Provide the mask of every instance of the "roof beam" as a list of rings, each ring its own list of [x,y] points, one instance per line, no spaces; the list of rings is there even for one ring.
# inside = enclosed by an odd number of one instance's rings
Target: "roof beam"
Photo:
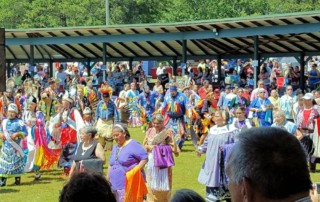
[[[91,44],[101,52],[103,52],[103,48],[98,45],[99,44],[93,43]],[[88,32],[89,32],[93,35],[95,36],[98,35],[98,34],[91,30],[88,30]],[[114,57],[109,53],[108,52],[106,53],[108,57]],[[82,33],[81,34],[82,36]]]
[[[197,40],[198,42],[206,47],[207,47],[213,51],[217,54],[221,54],[221,53],[220,49],[219,52],[216,47],[212,47],[212,45],[211,44],[207,44],[209,43],[205,40]]]
[[[187,50],[190,54],[194,55],[194,54],[191,50],[191,48],[190,50],[187,46],[186,48]],[[178,42],[181,47],[183,46],[181,41],[180,40],[176,40],[177,44]],[[168,33],[170,33],[168,30],[162,27],[161,29],[165,32]],[[177,28],[179,31],[181,30],[177,27]]]
[[[307,40],[300,36],[296,35],[289,35],[297,39],[302,42],[303,42],[309,46],[319,51],[320,51],[320,47],[314,43],[312,42],[308,42]],[[312,38],[312,35],[307,34],[308,36]],[[304,47],[304,51],[306,51],[305,49]]]
[[[123,42],[119,42],[120,46],[121,45],[132,53],[135,57],[139,57],[141,55],[139,55],[132,49],[124,43]]]
[[[29,54],[23,46],[24,45],[19,45],[20,47],[26,55],[29,60],[30,58]],[[12,37],[16,38],[15,34],[13,33],[11,33]],[[8,43],[7,45],[9,45]],[[7,41],[6,42],[7,44]]]
[[[47,51],[45,47],[41,45],[37,46],[40,47],[38,48],[44,50],[44,51],[49,57],[49,59],[53,59],[52,58],[51,54]]]
[[[146,41],[146,43],[147,43],[157,51],[163,55],[161,56],[169,56],[165,53],[151,42],[150,41]],[[141,34],[139,32],[134,29],[131,29],[134,33],[139,34]]]
[[[40,50],[40,48],[39,50],[40,45],[35,45],[35,47],[40,54],[43,60],[44,59],[45,59],[43,54]],[[31,38],[35,36],[33,33],[27,33],[27,35],[30,39]]]
[[[234,49],[230,47],[219,41],[215,39],[206,39],[204,40],[215,46],[216,47],[217,47],[222,50],[226,52],[232,51]]]
[[[150,41],[161,41],[180,40],[203,39],[213,38],[214,39],[222,38],[241,37],[245,37],[259,35],[271,35],[300,34],[305,33],[320,32],[320,23],[310,23],[308,24],[277,25],[266,27],[253,27],[243,28],[223,29],[219,30],[217,35],[210,30],[200,31],[179,32],[169,33],[157,33],[137,34],[115,35],[108,35],[108,38],[104,35],[90,36],[78,36],[60,37],[56,37],[28,38],[6,38],[6,45],[36,45],[55,44],[59,44],[100,43],[104,42],[109,43],[141,41],[146,41],[147,38],[149,42]]]
[[[265,58],[272,57],[278,57],[280,56],[285,57],[296,56],[298,57],[302,54],[298,52],[290,53],[285,52],[282,52],[278,53],[263,53],[259,55],[262,57],[267,57]],[[223,59],[246,58],[253,58],[253,54],[224,54],[220,56]],[[154,57],[141,57],[133,58],[136,60],[172,60],[172,57],[164,56],[156,56]],[[213,55],[194,55],[188,56],[188,59],[205,59],[212,58],[216,59],[217,55],[215,54]],[[53,59],[53,61],[60,62],[85,62],[88,60],[86,59]],[[130,57],[115,57],[111,58],[108,58],[108,61],[126,61],[130,59]],[[320,52],[305,52],[306,56],[311,56],[320,55]],[[30,60],[26,59],[12,59],[13,61],[22,62],[27,62]],[[35,62],[49,62],[49,59],[35,59]],[[103,60],[100,58],[90,58],[90,62],[91,61],[97,62]],[[183,59],[179,56],[178,58],[177,56],[177,60]]]
[[[100,58],[100,56],[98,55],[93,51],[83,44],[77,44],[87,51],[97,58]],[[71,36],[69,34],[65,32],[60,32],[62,33],[66,36]],[[81,36],[82,34],[80,32],[76,31],[74,32]]]
[[[132,49],[128,46],[122,42],[119,42],[120,45],[124,47],[124,48],[128,50],[136,57],[141,56],[138,54]],[[121,30],[121,29],[117,29],[115,30],[121,34],[127,34],[125,33]]]
[[[67,44],[63,44],[65,45],[75,52],[75,53],[79,54],[82,58],[87,58],[87,56],[85,55],[80,51],[72,46],[73,45]],[[57,37],[53,32],[49,32],[47,33],[54,37]],[[65,35],[66,34],[62,31],[61,33]],[[74,57],[71,53],[70,56],[71,54],[73,58],[77,58],[75,57]],[[68,35],[67,37],[69,37]]]
[[[189,51],[189,54],[194,55],[195,55],[193,51],[187,47],[186,48],[188,53]],[[182,28],[178,27],[176,28],[181,32],[185,32],[185,29],[181,27]],[[180,44],[181,48],[183,46],[181,41],[177,40],[175,41]],[[200,50],[202,48],[200,47],[195,43],[194,42],[194,40],[191,40]],[[168,31],[164,28],[162,29],[166,30],[168,32],[170,31]]]
[[[43,54],[40,50],[38,46],[36,45],[35,47],[40,54],[43,60],[44,59],[45,59]]]
[[[111,44],[109,43],[107,43],[107,46],[111,47],[113,50],[123,57],[128,57],[125,55],[118,49]],[[109,31],[103,30],[103,32],[107,35],[109,36],[105,38],[107,38],[112,35],[110,34],[112,33],[107,32]]]
[[[139,43],[135,42],[133,42],[134,44],[142,50],[149,56],[154,56],[154,55],[141,45]],[[139,32],[134,29],[131,29],[131,32],[132,30],[135,34],[139,34]]]
[[[176,50],[169,44],[168,45],[167,41],[161,40],[162,43],[173,52],[176,56],[180,56],[181,54]],[[145,28],[149,33],[154,34],[154,31],[149,28]]]
[[[194,46],[197,46],[205,55],[209,55],[209,52],[203,47],[201,46],[203,45],[199,44],[196,40],[192,40],[190,41],[196,45]],[[191,54],[194,55],[196,54]]]
[[[134,44],[142,50],[149,56],[151,56],[149,57],[155,56],[151,53],[141,45],[139,43],[135,42],[133,42]]]
[[[6,46],[7,49],[11,54],[14,58],[14,59],[18,59],[17,58],[14,53],[10,48],[9,46]]]
[[[268,46],[268,42],[266,43],[264,43],[260,42],[260,47],[261,45],[266,47],[271,50],[275,52],[278,52],[278,50],[273,47],[269,45]],[[251,22],[259,27],[260,27],[264,26],[258,22],[254,21]]]
[[[66,58],[68,59],[73,58],[70,54],[58,46],[54,44],[52,45],[48,45],[48,47],[49,47],[55,51],[56,52],[60,54]],[[39,33],[34,33],[36,37],[37,35],[38,39],[40,37],[45,37]],[[43,45],[45,45],[44,43]]]

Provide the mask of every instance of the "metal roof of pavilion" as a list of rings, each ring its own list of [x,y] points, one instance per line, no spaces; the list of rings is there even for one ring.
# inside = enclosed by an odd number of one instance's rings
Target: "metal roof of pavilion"
[[[183,53],[183,40],[187,40],[187,52],[188,58],[193,58],[220,55],[224,57],[237,55],[238,56],[249,56],[253,55],[254,49],[254,36],[259,35],[259,52],[263,55],[270,55],[280,53],[287,54],[304,52],[308,55],[315,55],[320,53],[320,11],[313,12],[295,13],[278,15],[212,20],[158,24],[141,24],[106,26],[36,29],[6,29],[6,59],[15,60],[24,60],[28,61],[30,58],[30,45],[34,45],[34,57],[35,61],[46,60],[62,60],[101,59],[103,54],[103,43],[107,43],[107,57],[113,59],[119,60],[131,58],[137,59],[152,58],[164,58],[181,57]]]

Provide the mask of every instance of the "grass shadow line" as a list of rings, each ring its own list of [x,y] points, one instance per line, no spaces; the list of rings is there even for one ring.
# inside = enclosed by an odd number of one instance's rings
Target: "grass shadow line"
[[[0,192],[1,194],[12,193],[20,192],[20,190],[13,189],[7,188],[9,189],[5,188],[0,188]]]

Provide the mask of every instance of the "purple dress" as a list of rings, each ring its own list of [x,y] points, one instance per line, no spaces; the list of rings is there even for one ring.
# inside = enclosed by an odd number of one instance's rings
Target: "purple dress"
[[[138,165],[141,160],[143,160],[148,159],[148,155],[146,151],[142,146],[141,144],[136,141],[132,139],[131,140],[131,141],[121,149],[119,149],[118,145],[114,145],[110,156],[110,169],[109,173],[111,185],[113,190],[120,190],[125,189],[126,173],[137,165]]]

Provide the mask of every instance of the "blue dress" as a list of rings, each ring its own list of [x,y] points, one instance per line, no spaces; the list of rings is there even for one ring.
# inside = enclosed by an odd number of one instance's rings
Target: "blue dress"
[[[272,122],[273,122],[272,117],[272,110],[265,110],[267,111],[255,112],[254,113],[254,117],[256,117],[258,118],[259,126],[262,127],[267,127],[271,126]],[[263,104],[264,106],[271,105],[271,103],[269,99],[261,100],[263,99],[257,98],[253,100],[250,105],[250,108],[253,108],[262,109]]]
[[[159,94],[158,93],[154,91],[149,91],[151,92],[147,95],[143,92],[139,94],[138,99],[139,104],[144,108],[147,115],[147,121],[150,122],[151,122],[152,118],[152,114],[153,114],[155,110],[156,100],[159,96]]]
[[[3,143],[1,151],[0,164],[0,177],[17,177],[21,176],[22,173],[23,175],[24,167],[24,156],[16,150],[12,144],[10,144],[8,140],[4,140]],[[8,133],[10,136],[15,133],[17,132],[21,132],[25,135],[27,135],[27,130],[22,120],[16,118],[11,120],[7,119],[2,121],[2,125],[6,124],[6,129]],[[13,141],[20,147],[21,139],[17,139]],[[3,133],[4,129],[5,128],[1,127],[0,132]]]
[[[130,108],[130,114],[129,121],[129,125],[133,127],[139,127],[143,124],[141,120],[140,115],[141,114],[140,109],[139,110],[137,103],[138,105],[138,100],[139,92],[136,90],[129,90],[127,93],[127,101]]]
[[[285,121],[283,125],[280,126],[276,123],[272,124],[271,128],[272,127],[275,127],[282,128],[286,130],[291,134],[294,135],[297,129],[297,125],[294,123],[289,121]]]

